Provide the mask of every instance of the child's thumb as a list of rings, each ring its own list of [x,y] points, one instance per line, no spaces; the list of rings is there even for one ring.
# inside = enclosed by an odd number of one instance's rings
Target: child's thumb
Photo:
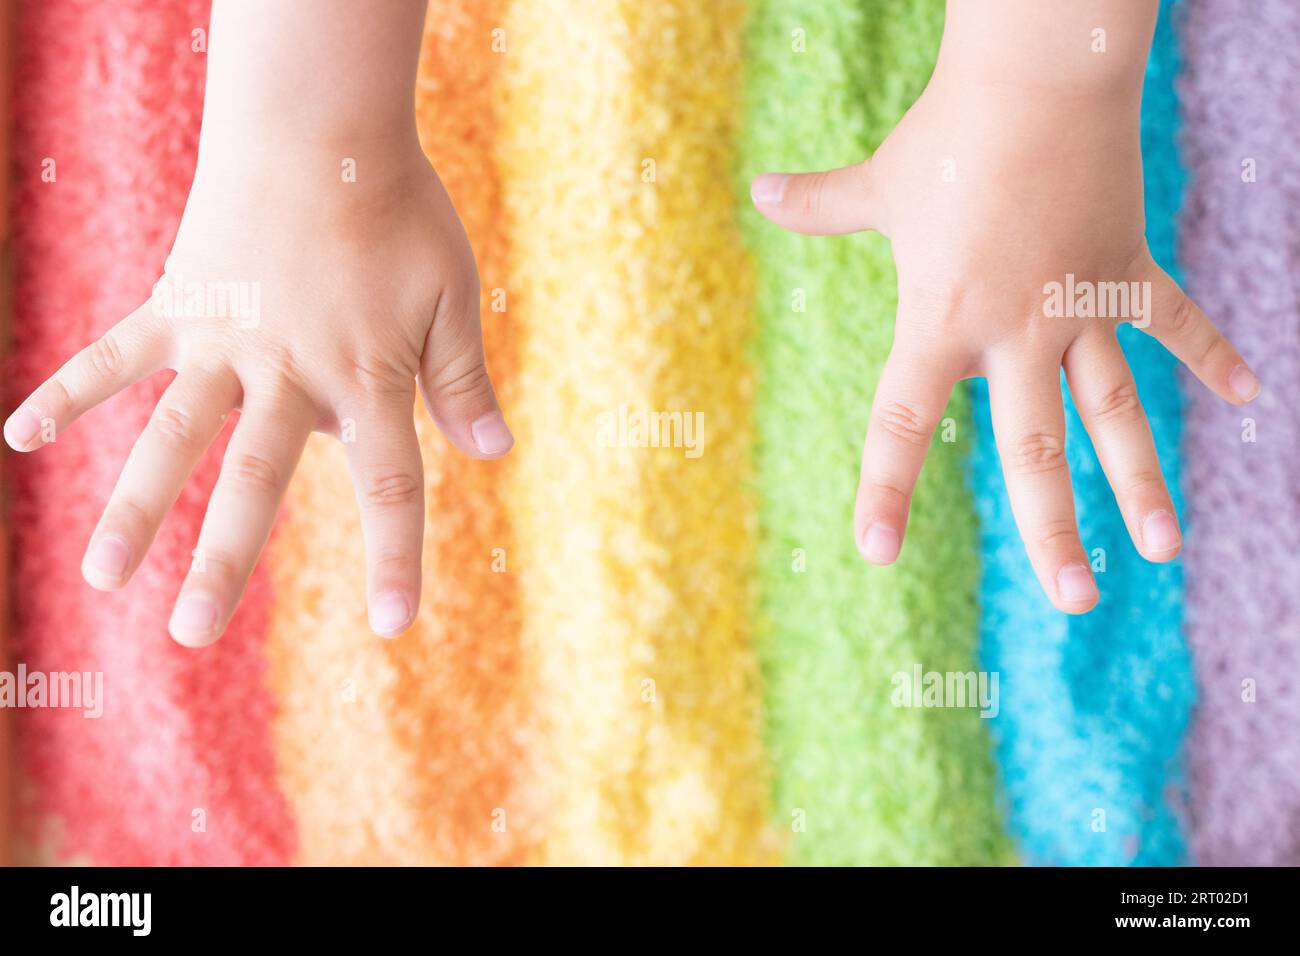
[[[751,198],[759,211],[775,223],[798,233],[813,235],[833,235],[878,228],[869,161],[823,172],[794,174],[766,173],[755,178],[751,185]]]
[[[428,334],[421,363],[420,386],[428,410],[446,437],[460,450],[475,458],[488,459],[501,457],[513,447],[514,439],[504,419],[486,367],[479,316],[476,289],[474,294],[459,296],[445,294],[437,316]]]

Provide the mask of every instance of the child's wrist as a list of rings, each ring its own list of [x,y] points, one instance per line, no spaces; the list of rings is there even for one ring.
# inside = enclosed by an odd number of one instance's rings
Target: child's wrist
[[[950,0],[935,76],[982,86],[1045,91],[1074,97],[1139,98],[1155,20],[1155,0],[1088,0],[1066,3],[1061,0]]]
[[[367,186],[381,184],[406,175],[413,166],[424,162],[413,117],[405,122],[380,123],[372,121],[353,123],[333,123],[305,128],[291,124],[267,126],[254,122],[245,123],[205,122],[201,133],[195,182],[243,180],[273,188],[279,183],[289,188],[306,181],[360,185],[358,192],[368,192]]]

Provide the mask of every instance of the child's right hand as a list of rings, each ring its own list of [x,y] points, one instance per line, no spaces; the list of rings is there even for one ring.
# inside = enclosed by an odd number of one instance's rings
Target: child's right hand
[[[369,616],[374,631],[390,637],[409,627],[420,603],[425,480],[413,416],[417,379],[429,410],[451,443],[473,458],[499,458],[513,444],[486,370],[479,325],[479,281],[469,243],[442,184],[421,152],[412,133],[375,152],[356,182],[343,182],[334,157],[278,151],[279,165],[201,164],[163,280],[146,303],[61,367],[12,414],[4,427],[6,441],[17,451],[38,450],[87,411],[137,381],[168,367],[177,372],[128,458],[85,554],[82,575],[96,589],[117,590],[133,575],[195,465],[236,408],[240,413],[197,542],[196,560],[184,578],[169,627],[180,643],[201,646],[218,639],[238,604],[310,431],[324,431],[345,441],[357,491],[366,549]],[[224,305],[207,295],[228,294]]]
[[[894,346],[878,383],[863,458],[855,517],[855,537],[867,561],[889,565],[899,554],[914,485],[950,392],[958,379],[987,376],[997,443],[1016,520],[1041,586],[1059,610],[1081,614],[1096,604],[1098,594],[1078,531],[1065,452],[1065,421],[1059,383],[1062,368],[1136,546],[1149,561],[1169,561],[1181,550],[1180,530],[1135,385],[1116,337],[1118,323],[1130,320],[1163,343],[1211,390],[1234,405],[1251,401],[1261,387],[1242,357],[1151,257],[1145,241],[1139,123],[1141,76],[1155,11],[1144,25],[1145,43],[1116,27],[1114,44],[1126,41],[1140,54],[1136,67],[1119,57],[1097,67],[1088,57],[1086,29],[1059,42],[1085,44],[1056,52],[1047,77],[1094,71],[1069,89],[1016,77],[1014,57],[981,61],[977,45],[964,43],[962,32],[994,30],[979,12],[953,2],[938,69],[926,91],[869,162],[824,173],[759,176],[751,189],[758,210],[778,224],[801,233],[821,235],[875,229],[890,237],[900,287]],[[1104,317],[1059,317],[1048,300],[1049,283],[1065,286],[1124,282],[1137,295],[1124,315]],[[1070,26],[1058,18],[1042,28],[1058,32]],[[1018,0],[996,0],[994,6],[1014,8]],[[1117,18],[1126,12],[1106,0]]]
[[[128,458],[83,559],[83,576],[96,589],[120,589],[135,572],[190,473],[233,409],[240,411],[168,629],[178,642],[198,646],[217,640],[237,607],[310,431],[326,431],[345,442],[361,512],[370,624],[379,635],[394,636],[413,623],[420,601],[425,482],[413,414],[417,383],[432,417],[453,445],[477,459],[500,458],[513,444],[486,369],[479,324],[480,287],[473,254],[448,195],[421,149],[415,126],[413,97],[425,0],[386,0],[381,14],[351,0],[219,0],[213,5],[199,165],[163,280],[151,299],[56,371],[7,419],[4,438],[16,451],[36,451],[88,410],[135,382],[166,368],[177,372]]]

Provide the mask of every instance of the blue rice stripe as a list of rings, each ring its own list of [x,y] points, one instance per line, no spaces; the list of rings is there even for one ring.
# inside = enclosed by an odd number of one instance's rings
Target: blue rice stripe
[[[1180,751],[1195,693],[1190,655],[1181,630],[1184,610],[1182,563],[1149,564],[1136,552],[1078,415],[1066,394],[1068,456],[1083,542],[1090,552],[1104,549],[1105,571],[1097,576],[1103,600],[1091,614],[1071,618],[1056,611],[1042,594],[1028,562],[1010,510],[990,422],[987,384],[981,379],[972,385],[978,437],[969,470],[981,522],[981,657],[985,667],[1001,674],[1001,712],[992,722],[1009,810],[1009,825],[1026,863],[1048,865],[1174,865],[1185,861],[1185,841],[1177,812],[1184,788]],[[1148,239],[1154,257],[1178,279],[1174,226],[1187,177],[1177,152],[1178,104],[1174,83],[1180,56],[1171,20],[1179,0],[1164,0],[1147,75],[1142,112]],[[1179,445],[1182,422],[1175,360],[1155,340],[1125,326],[1120,335],[1154,434],[1162,468],[1181,514]]]

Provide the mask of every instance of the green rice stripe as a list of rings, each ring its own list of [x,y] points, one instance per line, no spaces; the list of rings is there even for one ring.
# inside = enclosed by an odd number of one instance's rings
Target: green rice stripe
[[[976,671],[978,566],[974,512],[962,472],[972,433],[967,399],[960,391],[949,407],[957,441],[945,443],[937,435],[918,488],[902,559],[893,569],[871,569],[857,554],[852,535],[852,514],[861,448],[874,389],[892,339],[897,289],[889,246],[882,237],[805,238],[785,232],[748,209],[743,224],[759,278],[755,356],[760,375],[756,414],[760,535],[757,640],[765,687],[766,735],[774,766],[773,814],[789,838],[787,859],[796,864],[967,864],[1011,862],[1011,851],[1002,827],[990,741],[976,709],[901,708],[890,702],[897,671]],[[740,150],[746,208],[749,177],[764,170],[805,171],[846,164],[868,157],[923,88],[932,68],[942,27],[943,2],[756,0],[747,29],[745,126]]]

